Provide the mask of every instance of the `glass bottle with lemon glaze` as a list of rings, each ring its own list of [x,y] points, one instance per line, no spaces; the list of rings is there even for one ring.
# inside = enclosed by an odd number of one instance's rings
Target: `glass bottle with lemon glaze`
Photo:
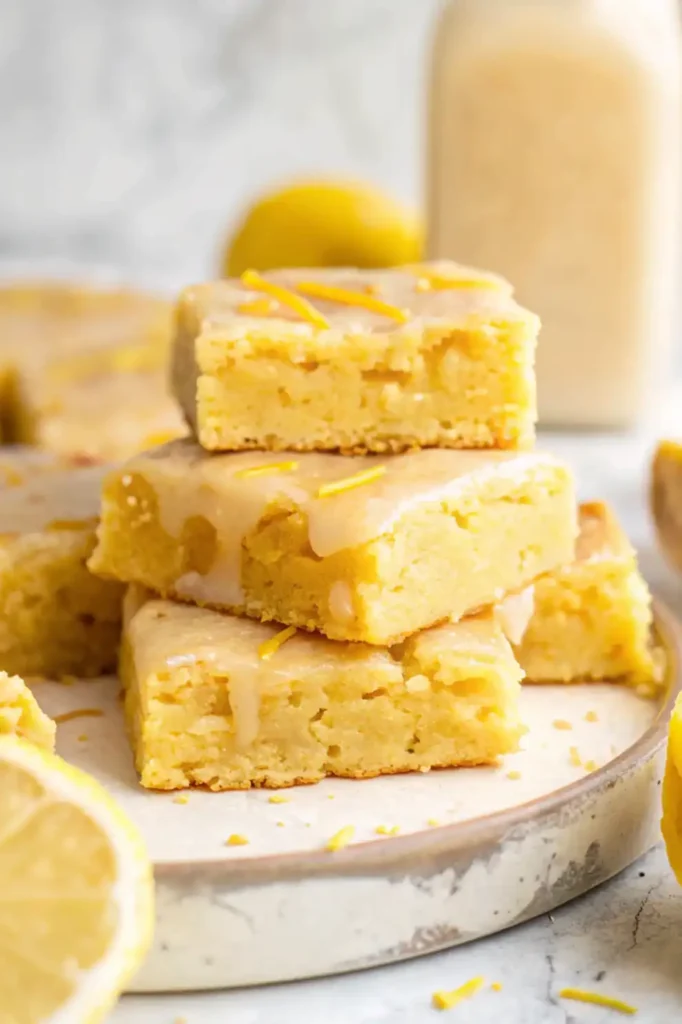
[[[540,420],[547,425],[622,426],[635,422],[657,401],[671,353],[678,275],[680,107],[680,28],[677,0],[451,0],[439,22],[433,51],[428,158],[428,256],[453,258],[502,273],[515,284],[519,300],[540,314],[543,322],[537,361]]]

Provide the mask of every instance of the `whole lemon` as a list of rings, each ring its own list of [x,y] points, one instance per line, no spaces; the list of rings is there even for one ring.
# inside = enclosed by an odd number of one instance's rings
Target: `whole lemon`
[[[422,257],[423,231],[421,219],[417,213],[376,188],[367,184],[336,181],[302,181],[264,195],[249,209],[224,254],[222,269],[225,276],[237,276],[247,269],[264,270],[286,267],[319,267],[352,266],[362,268],[386,267],[419,261]]]

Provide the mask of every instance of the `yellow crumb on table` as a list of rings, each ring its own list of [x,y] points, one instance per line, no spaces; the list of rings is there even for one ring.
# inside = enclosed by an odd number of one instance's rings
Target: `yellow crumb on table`
[[[510,780],[514,780],[513,781],[521,779],[522,775],[520,771],[516,770],[512,770],[508,772],[506,777]]]
[[[277,821],[276,824],[277,827],[285,827],[285,822],[283,821]]]
[[[433,993],[432,1000],[433,1005],[436,1009],[443,1010],[448,1010],[453,1008],[465,999],[469,998],[477,993],[483,985],[485,980],[482,976],[478,976],[471,979],[456,989],[449,991],[439,990]]]
[[[432,817],[427,819],[427,825],[430,827],[439,827],[441,823],[439,819]]]
[[[490,987],[493,991],[497,992],[501,991],[503,987],[501,982],[493,982]]]
[[[597,770],[599,766],[597,762],[592,759],[588,759],[583,765],[584,769],[588,772],[593,772]]]
[[[241,834],[231,834],[226,841],[224,845],[229,846],[239,846],[248,845],[249,841],[247,837]]]
[[[612,1009],[627,1015],[634,1015],[638,1012],[635,1007],[620,1000],[599,993],[573,988],[564,988],[559,993],[560,998],[586,1003]]]
[[[184,794],[178,794],[173,797],[173,803],[180,805],[185,805],[189,803],[189,797]]]
[[[593,723],[598,722],[599,718],[597,712],[593,710],[588,710],[585,716],[585,721]]]
[[[352,824],[342,828],[329,839],[326,845],[326,850],[333,852],[340,850],[347,846],[352,840],[355,834],[355,828]]]
[[[555,729],[562,731],[569,731],[573,729],[572,723],[566,720],[562,719],[555,719],[552,724]]]
[[[375,832],[376,834],[386,836],[394,836],[398,834],[400,830],[400,827],[396,825],[391,827],[384,825],[380,825],[376,827]]]
[[[288,803],[290,798],[278,793],[276,793],[269,796],[268,801],[271,804],[281,804]]]
[[[575,767],[583,767],[582,759],[581,758],[577,747],[572,745],[569,749],[569,759],[571,764]]]

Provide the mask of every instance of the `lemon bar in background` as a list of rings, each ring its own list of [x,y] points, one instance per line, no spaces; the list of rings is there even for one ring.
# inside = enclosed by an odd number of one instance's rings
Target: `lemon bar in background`
[[[19,736],[46,750],[53,750],[57,728],[52,720],[40,708],[37,701],[24,681],[17,676],[10,676],[5,672],[0,672],[0,736]]]
[[[0,666],[14,674],[57,678],[63,675],[93,676],[115,668],[120,629],[122,587],[115,582],[101,580],[91,574],[85,565],[94,545],[103,469],[98,466],[27,473],[23,481],[0,488]],[[9,465],[6,458],[0,457],[0,464]]]
[[[459,618],[526,586],[537,576],[572,558],[576,531],[574,487],[570,471],[552,456],[531,452],[428,450],[386,457],[304,453],[281,460],[262,452],[209,454],[193,441],[181,440],[139,455],[111,472],[104,483],[98,545],[89,564],[93,571],[106,577],[145,585],[163,595],[322,632],[332,639],[387,644],[447,618]]]
[[[491,613],[424,631],[391,649],[330,642],[322,637],[157,598],[134,586],[126,597],[120,675],[124,685],[126,715],[142,785],[158,789],[177,789],[197,784],[216,790],[313,783],[328,775],[358,778],[439,767],[494,763],[498,756],[516,749],[523,730],[517,709],[522,674],[510,646]]]
[[[522,640],[515,650],[528,682],[558,682],[622,680],[634,683],[652,683],[657,676],[651,636],[652,621],[651,598],[646,584],[639,572],[635,553],[611,509],[602,502],[582,504],[579,510],[580,531],[574,560],[536,580],[534,588],[534,611]]]
[[[186,433],[185,425],[168,392],[166,366],[171,338],[172,306],[166,300],[143,293],[57,283],[34,282],[0,288],[0,415],[4,440],[37,445],[63,456],[77,455],[104,460],[123,458],[156,442]]]
[[[447,262],[384,270],[284,270],[188,288],[179,300],[172,376],[174,391],[201,444],[209,450],[338,450],[345,453],[396,452],[416,447],[517,448],[532,446],[536,416],[534,362],[539,320],[514,302],[511,286],[500,277]]]

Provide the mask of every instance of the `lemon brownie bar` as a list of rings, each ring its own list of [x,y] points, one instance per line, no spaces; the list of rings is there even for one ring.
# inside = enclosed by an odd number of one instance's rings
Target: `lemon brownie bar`
[[[58,677],[65,675],[93,676],[115,667],[120,628],[122,589],[118,583],[99,579],[89,572],[86,562],[93,549],[103,468],[91,467],[30,474],[23,482],[0,490],[0,665],[8,671],[26,676]]]
[[[171,338],[172,304],[155,296],[124,290],[109,290],[68,284],[36,282],[0,288],[0,408],[5,440],[37,445],[63,456],[76,455],[109,460],[123,458],[154,443],[162,435],[165,439],[187,433],[182,418],[168,393],[165,370]]]
[[[275,464],[266,452],[211,454],[185,439],[139,455],[109,474],[103,489],[99,543],[89,564],[94,572],[123,581],[144,584],[162,595],[319,631],[334,639],[386,644],[447,618],[457,619],[529,584],[536,576],[572,558],[576,528],[573,482],[568,468],[548,455],[527,452],[427,450],[388,457],[366,456],[351,459],[335,454],[305,453]]]
[[[621,679],[636,683],[650,683],[656,675],[651,643],[652,610],[649,591],[638,570],[635,553],[609,506],[599,502],[581,505],[579,512],[580,531],[577,543],[575,560],[537,580],[534,589],[534,611],[521,643],[516,648],[516,654],[529,682],[564,682]]]
[[[17,676],[9,676],[5,671],[0,671],[0,738],[4,735],[17,735],[45,749],[53,750],[55,745],[56,725],[40,708],[34,696],[23,680]]]
[[[126,597],[120,674],[125,688],[125,710],[142,784],[155,789],[177,789],[196,784],[218,790],[317,782],[326,775],[363,777],[441,767],[495,763],[496,757],[516,749],[522,730],[517,705],[522,674],[510,646],[491,613],[424,631],[391,649],[331,642],[322,637],[154,597],[141,588],[132,587]]]
[[[202,445],[209,450],[267,449],[338,450],[348,453],[398,451],[421,446],[518,448],[532,445],[536,417],[534,359],[539,319],[515,303],[509,284],[496,276],[445,262],[386,270],[288,270],[260,275],[250,272],[237,279],[189,288],[180,298],[173,366],[174,391]]]

